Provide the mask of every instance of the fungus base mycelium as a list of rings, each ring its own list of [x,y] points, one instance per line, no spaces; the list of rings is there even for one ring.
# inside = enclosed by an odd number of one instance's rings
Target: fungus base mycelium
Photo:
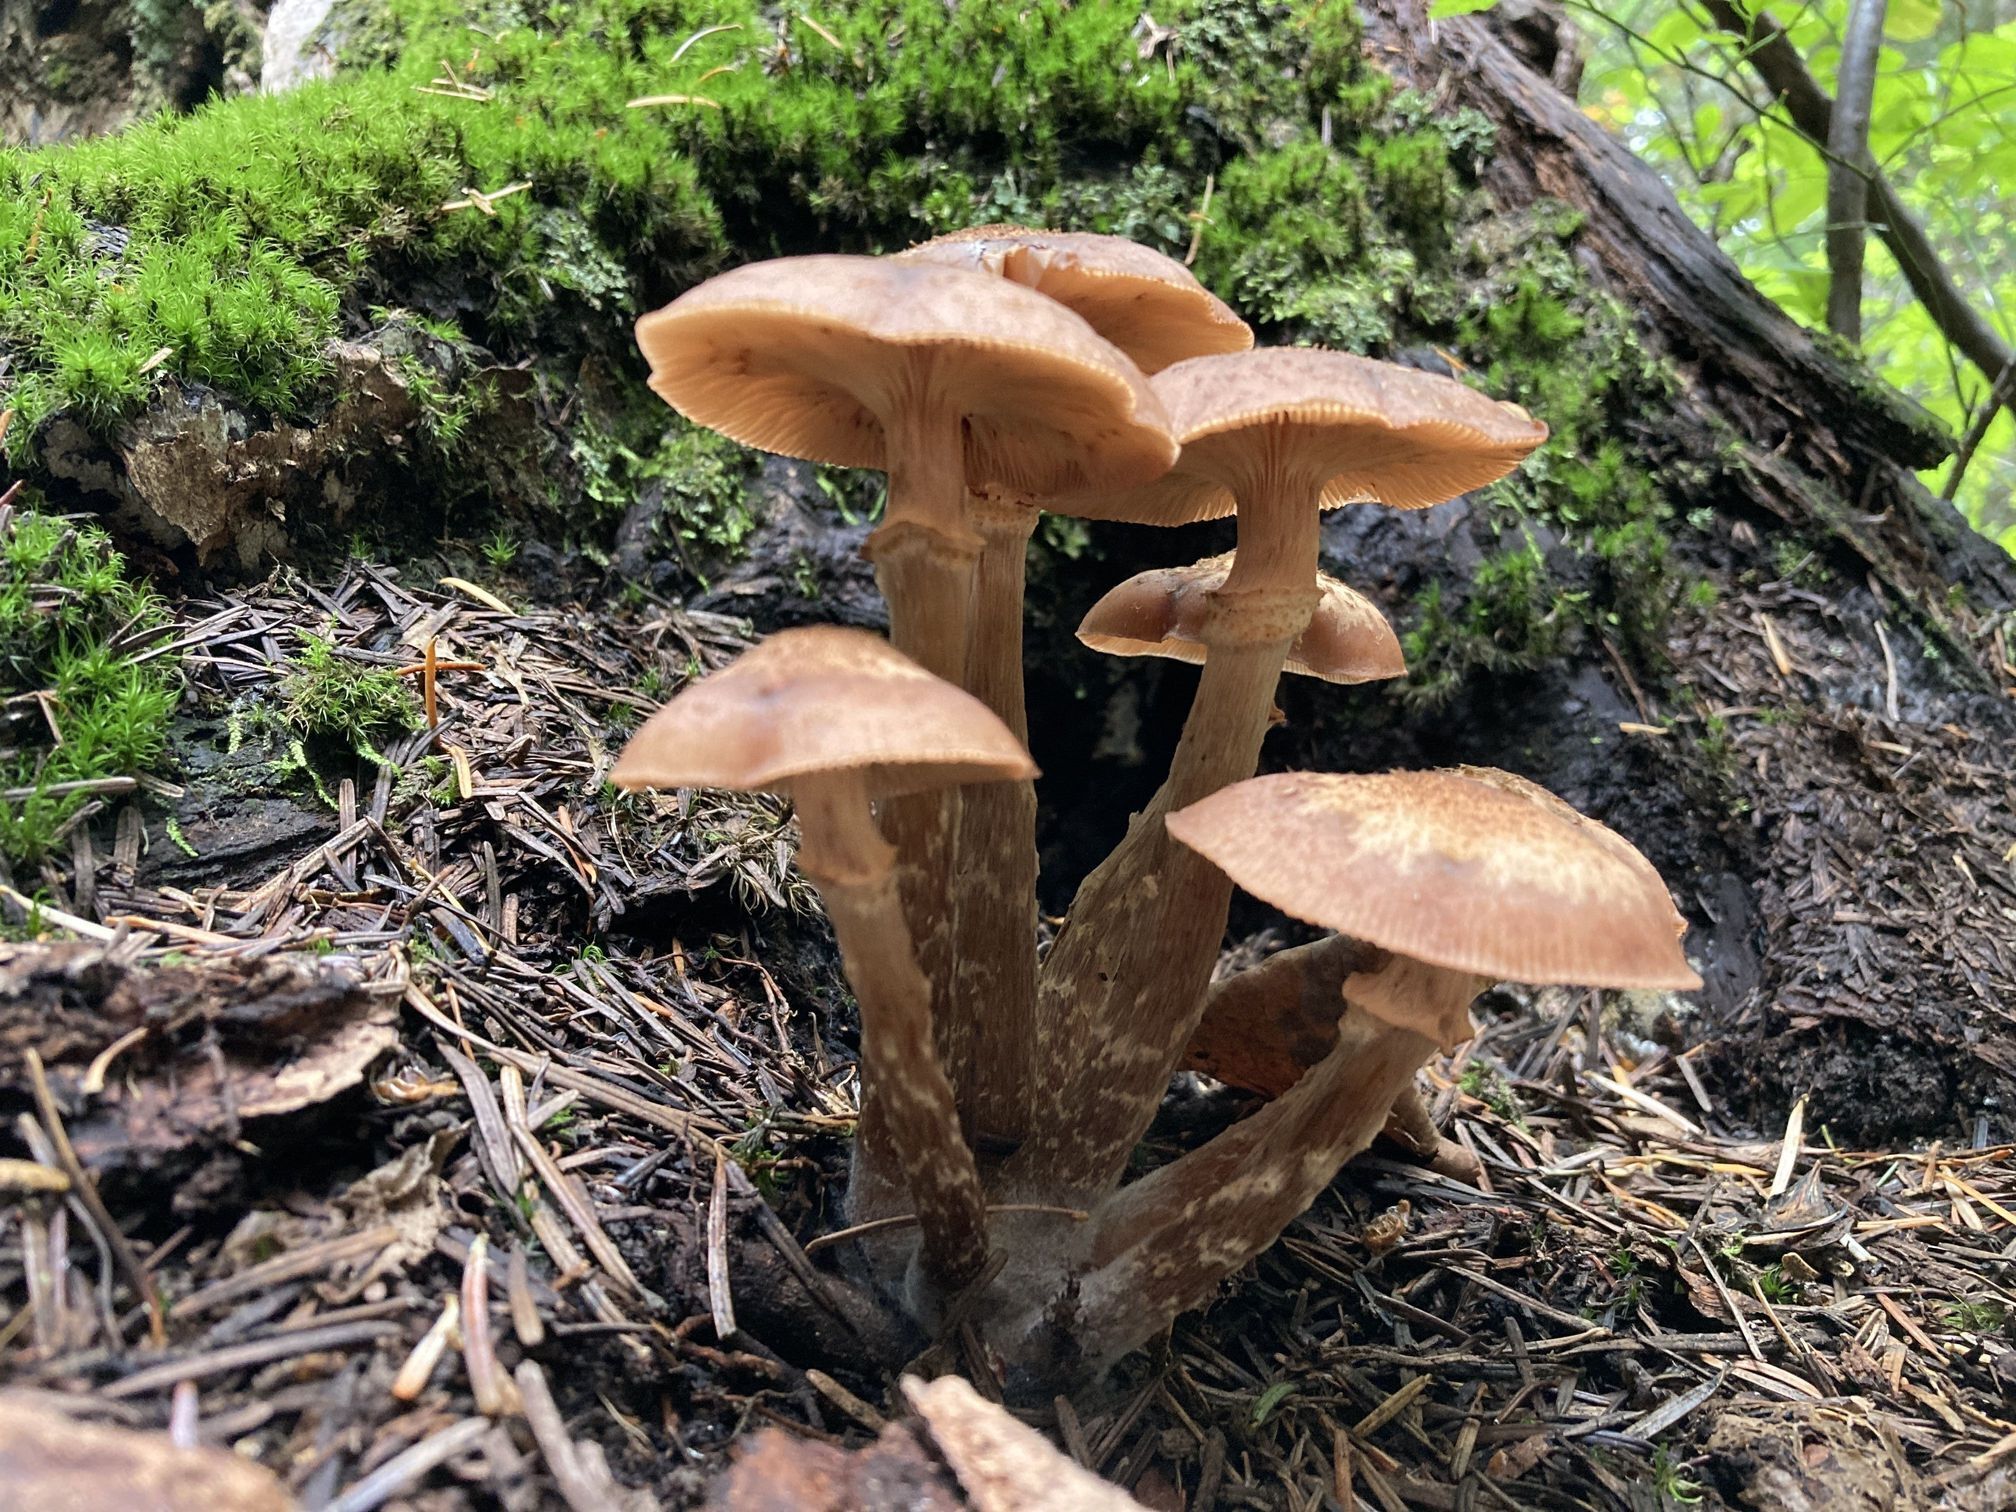
[[[1204,352],[1146,378],[1132,367],[1115,282],[1182,288],[1190,275],[1152,252],[1110,240],[997,227],[977,234],[1101,271],[1033,287],[995,267],[825,257],[735,270],[639,323],[660,393],[692,417],[776,450],[888,468],[891,514],[872,542],[899,645],[839,630],[783,632],[667,703],[627,748],[615,777],[627,786],[729,785],[787,790],[800,803],[803,869],[822,891],[861,1011],[861,1116],[848,1218],[863,1231],[840,1250],[856,1277],[926,1332],[973,1326],[1019,1390],[1045,1391],[1101,1371],[1160,1331],[1268,1245],[1391,1118],[1421,1154],[1437,1148],[1412,1080],[1433,1049],[1467,1037],[1469,1001],[1500,978],[1640,987],[1693,985],[1665,887],[1627,842],[1520,779],[1484,771],[1253,778],[1288,653],[1340,586],[1318,577],[1318,522],[1325,507],[1425,507],[1506,474],[1547,434],[1528,414],[1449,380],[1319,349],[1234,350],[1222,305],[1189,337],[1165,324],[1142,350]],[[1018,659],[1022,584],[1015,557],[1039,508],[1162,525],[1236,513],[1240,549],[1207,587],[1187,657],[1204,664],[1164,788],[1085,883],[1041,967],[1034,956],[1034,805]],[[1189,1154],[1123,1186],[1128,1160],[1185,1055],[1208,1066],[1231,1044],[1274,1100]],[[902,372],[932,370],[949,399],[921,438],[898,410],[802,357],[801,330],[835,341],[899,347]],[[1210,986],[1235,884],[1336,936]],[[1074,406],[948,376],[958,362],[1102,388],[1115,407]],[[917,320],[860,290],[924,293],[957,320]],[[1401,671],[1389,630],[1369,677]],[[771,391],[758,418],[741,382]],[[931,457],[927,488],[906,459]]]

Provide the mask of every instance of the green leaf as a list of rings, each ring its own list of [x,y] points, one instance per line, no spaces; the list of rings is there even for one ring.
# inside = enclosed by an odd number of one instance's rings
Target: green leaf
[[[1940,0],[1890,0],[1884,29],[1886,37],[1908,41],[1921,40],[1932,35],[1938,30],[1941,17]]]
[[[1268,1386],[1255,1401],[1251,1416],[1252,1424],[1256,1427],[1264,1425],[1275,1409],[1298,1389],[1294,1382],[1282,1381]],[[1473,6],[1474,9],[1481,9],[1481,6]]]
[[[1494,7],[1498,0],[1434,0],[1429,9],[1430,20],[1484,12]]]

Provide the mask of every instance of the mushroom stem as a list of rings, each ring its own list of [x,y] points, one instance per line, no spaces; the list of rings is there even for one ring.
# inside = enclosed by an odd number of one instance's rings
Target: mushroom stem
[[[1346,1160],[1364,1149],[1383,1126],[1388,1108],[1434,1049],[1432,1039],[1392,1027],[1351,1004],[1338,1022],[1337,1044],[1289,1092],[1201,1147],[1121,1190],[1097,1211],[1091,1251],[1094,1269],[1079,1284],[1077,1341],[1088,1364],[1108,1363],[1152,1338],[1182,1312],[1207,1302],[1220,1282],[1270,1245],[1293,1219],[1308,1208]]]
[[[930,986],[919,969],[895,886],[895,851],[876,831],[863,773],[851,770],[797,778],[793,786],[802,835],[798,864],[824,900],[861,1015],[861,1112],[855,1147],[853,1214],[856,1221],[902,1210],[901,1187],[920,1222],[922,1274],[941,1289],[954,1290],[975,1279],[986,1263],[984,1200],[974,1159],[962,1138],[950,1087],[932,1045]]]
[[[1017,1145],[1026,1133],[1035,1068],[1036,922],[1036,797],[1031,780],[983,783],[962,789],[950,884],[954,916],[954,987],[950,1008],[935,1021],[940,1051],[962,1113],[982,1147]],[[967,499],[967,515],[983,542],[975,579],[975,626],[968,647],[964,686],[997,714],[1026,746],[1022,624],[1027,546],[1041,513],[1034,505],[1008,495],[976,492]]]
[[[930,358],[916,356],[907,391],[893,396],[884,405],[885,453],[888,460],[888,498],[883,522],[865,543],[890,612],[892,645],[928,671],[955,685],[963,685],[971,623],[973,575],[982,540],[964,521],[964,435],[959,412],[930,395]],[[919,967],[933,990],[932,1007],[939,1022],[954,1021],[952,906],[945,879],[958,871],[954,856],[961,793],[948,787],[894,798],[882,804],[881,829],[896,850],[899,884]]]
[[[1197,1019],[1222,937],[1233,885],[1220,870],[1167,835],[1166,815],[1252,772],[1268,722],[1275,679],[1289,643],[1285,638],[1255,646],[1212,647],[1168,779],[1113,852],[1086,878],[1038,978],[1037,1063],[1054,1071],[1034,1088],[1039,1100],[1028,1138],[1003,1171],[1010,1190],[1061,1201],[1095,1197],[1112,1186],[1158,1104]]]
[[[1279,425],[1247,474],[1234,482],[1239,505],[1239,551],[1225,585],[1214,591],[1201,633],[1208,655],[1167,780],[1112,854],[1084,881],[1038,977],[1039,1064],[1075,1068],[1044,1089],[1028,1141],[1007,1168],[1013,1189],[1060,1201],[1084,1201],[1116,1183],[1129,1153],[1151,1121],[1199,1018],[1228,915],[1233,883],[1218,868],[1168,835],[1166,815],[1254,773],[1282,666],[1320,598],[1317,576],[1320,481],[1292,466],[1292,436]]]

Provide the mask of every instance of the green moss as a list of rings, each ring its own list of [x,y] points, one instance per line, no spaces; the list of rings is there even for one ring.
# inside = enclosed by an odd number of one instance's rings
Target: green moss
[[[167,723],[179,693],[171,657],[134,660],[162,624],[161,606],[149,590],[127,578],[123,559],[94,525],[31,511],[0,524],[0,687],[7,691],[0,709],[0,837],[0,863],[32,865],[60,840],[68,824],[94,795],[60,786],[144,773],[158,761],[165,746]]]
[[[995,218],[1112,231],[1179,255],[1274,342],[1316,342],[1364,352],[1440,349],[1486,391],[1527,405],[1555,434],[1521,474],[1483,497],[1506,549],[1476,581],[1419,605],[1412,636],[1424,657],[1415,697],[1446,696],[1475,668],[1536,665],[1593,628],[1650,655],[1673,598],[1665,544],[1670,502],[1636,436],[1653,430],[1669,380],[1637,345],[1629,312],[1589,290],[1571,255],[1579,218],[1558,205],[1503,215],[1477,185],[1494,146],[1490,122],[1396,87],[1368,63],[1353,8],[1340,0],[1183,0],[1155,13],[1169,34],[1144,51],[1135,9],[1041,0],[1017,6],[923,0],[837,0],[812,12],[767,12],[744,0],[513,0],[471,10],[439,0],[396,0],[359,37],[340,77],[284,96],[231,100],[79,148],[0,155],[0,330],[15,459],[32,460],[38,421],[62,409],[106,435],[167,377],[218,387],[258,412],[309,419],[328,396],[327,342],[385,290],[503,364],[532,362],[567,440],[551,444],[532,507],[590,537],[660,487],[670,535],[693,556],[733,549],[747,530],[748,456],[676,425],[643,393],[627,321],[700,275],[740,259],[814,250],[880,250],[957,226]],[[460,391],[473,360],[406,376],[435,451],[453,454],[482,408]],[[835,502],[859,515],[875,508],[874,480],[832,477]]]
[[[280,685],[281,717],[291,732],[305,741],[324,742],[368,757],[375,745],[392,736],[419,729],[422,717],[418,702],[407,683],[388,669],[373,667],[341,656],[330,640],[308,634],[301,649],[290,661],[290,670]]]

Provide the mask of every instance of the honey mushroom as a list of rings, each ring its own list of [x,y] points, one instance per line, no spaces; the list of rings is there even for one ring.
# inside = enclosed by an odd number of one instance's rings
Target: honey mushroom
[[[1116,848],[1083,882],[1038,977],[1038,1058],[1064,1072],[1044,1082],[1032,1136],[1008,1163],[1012,1189],[1041,1201],[1079,1202],[1109,1190],[1158,1105],[1200,1013],[1226,921],[1232,889],[1224,875],[1175,843],[1162,826],[1168,814],[1254,772],[1282,666],[1318,606],[1319,520],[1324,509],[1369,500],[1397,508],[1422,508],[1503,476],[1546,437],[1546,429],[1520,410],[1433,375],[1326,350],[1280,348],[1191,359],[1151,378],[1183,450],[1167,474],[1134,490],[1069,501],[1088,517],[1172,525],[1237,513],[1238,547],[1224,581],[1209,591],[1197,633],[1208,653],[1168,778]]]
[[[984,1149],[1013,1147],[1023,1136],[1033,1107],[1026,1092],[1035,1073],[1036,918],[1036,799],[1031,783],[1002,783],[963,794],[949,882],[953,911],[951,1009],[937,1018],[940,1049],[961,1104]],[[1250,348],[1252,331],[1178,261],[1122,237],[988,224],[951,233],[899,253],[896,260],[965,269],[1008,281],[1056,301],[1077,315],[1149,375],[1180,359]],[[969,489],[965,517],[982,541],[974,580],[973,623],[963,685],[991,707],[1025,743],[1028,735],[1022,655],[1026,556],[1045,501],[1003,485]]]
[[[1248,779],[1169,816],[1169,831],[1263,901],[1361,943],[1340,988],[1336,1042],[1284,1094],[1201,1147],[1120,1190],[1096,1212],[1073,1346],[1092,1364],[1114,1361],[1210,1295],[1217,1283],[1266,1247],[1378,1131],[1399,1092],[1433,1050],[1469,1036],[1468,1005],[1482,989],[1501,980],[1626,988],[1688,989],[1701,985],[1679,947],[1683,923],[1657,874],[1628,842],[1530,783],[1486,769],[1358,775],[1296,773]]]
[[[849,1197],[858,1220],[901,1212],[904,1191],[919,1222],[921,1276],[939,1292],[962,1288],[979,1274],[987,1260],[985,1198],[931,1039],[931,987],[919,968],[895,882],[894,850],[875,829],[872,800],[966,783],[1027,779],[1036,771],[1021,744],[979,701],[924,671],[871,633],[830,627],[782,631],[767,638],[726,668],[682,690],[650,717],[622,751],[610,779],[623,788],[705,787],[779,792],[793,799],[800,827],[799,866],[821,894],[860,1010],[860,1112]]]

